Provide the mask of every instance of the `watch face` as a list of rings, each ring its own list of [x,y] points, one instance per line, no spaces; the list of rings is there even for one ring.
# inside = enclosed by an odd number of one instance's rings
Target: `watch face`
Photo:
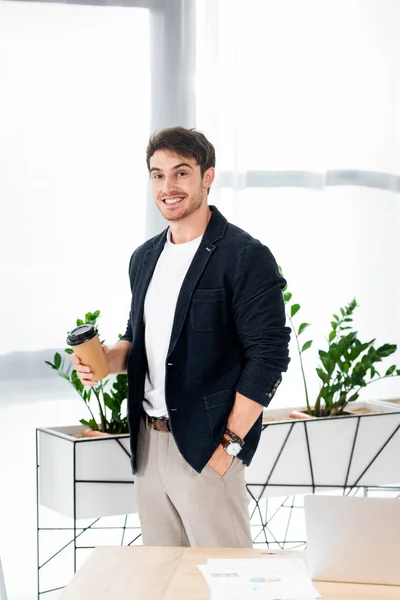
[[[225,449],[228,455],[234,457],[238,455],[242,449],[240,444],[237,442],[230,441],[227,445]]]

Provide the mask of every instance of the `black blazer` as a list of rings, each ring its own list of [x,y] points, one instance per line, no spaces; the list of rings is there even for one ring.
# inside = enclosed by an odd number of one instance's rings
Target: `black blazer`
[[[287,370],[290,329],[285,326],[285,312],[282,289],[286,284],[269,249],[244,231],[229,223],[216,208],[211,206],[212,216],[185,278],[178,299],[166,363],[165,392],[172,434],[181,454],[196,471],[201,472],[221,441],[235,398],[236,391],[264,406],[269,404],[281,380],[281,373]],[[133,472],[135,472],[137,440],[141,416],[147,365],[144,338],[144,301],[149,283],[166,240],[167,229],[143,244],[132,255],[129,268],[132,297],[131,309],[125,334],[121,339],[132,342],[127,365],[129,390],[128,407]],[[261,415],[245,438],[245,444],[239,456],[248,466],[258,445],[262,421]]]

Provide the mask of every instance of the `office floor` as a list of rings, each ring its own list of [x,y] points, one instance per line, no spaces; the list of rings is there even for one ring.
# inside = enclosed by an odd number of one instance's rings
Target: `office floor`
[[[34,600],[36,588],[36,479],[35,427],[40,426],[48,426],[74,423],[84,416],[85,409],[75,391],[64,381],[56,377],[52,379],[0,381],[0,458],[1,470],[0,521],[0,550],[10,600]]]

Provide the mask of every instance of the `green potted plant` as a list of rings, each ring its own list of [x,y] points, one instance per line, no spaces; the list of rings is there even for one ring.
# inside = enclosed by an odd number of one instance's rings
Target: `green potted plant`
[[[340,308],[340,316],[334,313],[331,328],[327,341],[328,349],[318,351],[320,363],[316,368],[316,372],[321,382],[320,390],[314,402],[310,402],[302,357],[303,353],[311,347],[312,340],[307,341],[300,348],[299,337],[310,324],[302,322],[298,329],[294,326],[293,318],[301,308],[299,304],[289,304],[293,295],[284,288],[284,302],[288,308],[288,317],[296,340],[305,393],[306,411],[302,411],[304,416],[323,417],[331,417],[345,415],[350,409],[349,404],[357,400],[362,389],[374,382],[391,377],[396,377],[400,375],[400,369],[394,364],[389,366],[383,375],[376,368],[377,364],[394,353],[398,349],[395,344],[386,343],[376,348],[374,339],[367,342],[361,342],[353,325],[353,314],[358,305],[355,298],[348,305]],[[303,416],[295,412],[294,417],[300,418]]]
[[[122,408],[126,406],[128,391],[127,374],[118,374],[111,385],[109,378],[101,382],[95,387],[85,387],[81,382],[75,370],[72,369],[72,364],[65,355],[71,355],[74,351],[70,348],[65,348],[63,357],[59,352],[54,354],[53,361],[44,362],[72,385],[84,402],[90,415],[89,419],[81,418],[80,423],[88,428],[89,432],[95,432],[99,434],[123,434],[128,433],[128,426],[126,414],[122,416]],[[76,325],[91,324],[97,327],[100,316],[100,311],[85,313],[85,319],[76,319]],[[94,413],[98,414],[97,419]]]
[[[136,503],[132,486],[134,482],[130,459],[130,444],[126,412],[127,396],[127,375],[121,374],[110,377],[93,387],[85,387],[80,381],[67,356],[73,352],[70,348],[66,348],[63,353],[56,352],[52,361],[46,361],[47,365],[55,371],[73,387],[82,399],[89,413],[89,417],[80,419],[80,425],[56,426],[37,429],[38,459],[38,486],[40,501],[42,505],[74,519],[91,518],[126,514],[136,512]],[[84,320],[78,318],[77,326],[85,324],[96,325],[101,313],[98,311],[86,313]]]
[[[395,344],[386,343],[376,348],[374,345],[375,339],[362,343],[352,325],[353,321],[353,312],[358,305],[355,299],[343,308],[340,308],[341,316],[333,314],[332,329],[329,335],[327,351],[319,350],[320,365],[316,370],[322,383],[321,388],[313,407],[312,412],[315,416],[330,416],[343,415],[349,404],[358,399],[361,389],[366,387],[372,383],[391,377],[396,377],[400,375],[400,371],[395,364],[389,366],[382,376],[376,368],[377,364],[394,353],[398,349]],[[307,406],[308,412],[311,413],[311,407]]]
[[[312,347],[313,341],[307,337],[302,341],[311,324],[305,322],[295,325],[295,319],[301,309],[300,304],[292,302],[292,294],[285,288],[283,292],[288,317],[300,361],[305,400],[291,407],[279,407],[274,403],[264,410],[262,432],[258,449],[250,466],[246,471],[247,487],[257,502],[264,496],[300,494],[313,491],[339,488],[343,490],[359,486],[397,485],[400,477],[400,406],[390,406],[381,401],[360,400],[359,395],[362,389],[376,381],[400,375],[400,371],[395,364],[389,364],[382,370],[377,367],[396,351],[396,344],[375,345],[375,339],[365,342],[361,341],[353,323],[353,314],[357,306],[355,299],[334,315],[325,348],[318,351],[319,363],[316,367],[316,373],[321,385],[315,399],[310,398],[302,355]]]

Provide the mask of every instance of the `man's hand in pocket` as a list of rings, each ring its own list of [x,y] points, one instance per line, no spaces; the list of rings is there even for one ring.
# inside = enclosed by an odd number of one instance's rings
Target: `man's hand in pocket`
[[[221,476],[222,476],[227,472],[231,465],[233,461],[233,457],[229,456],[225,451],[221,444],[216,449],[209,462],[209,466]]]

